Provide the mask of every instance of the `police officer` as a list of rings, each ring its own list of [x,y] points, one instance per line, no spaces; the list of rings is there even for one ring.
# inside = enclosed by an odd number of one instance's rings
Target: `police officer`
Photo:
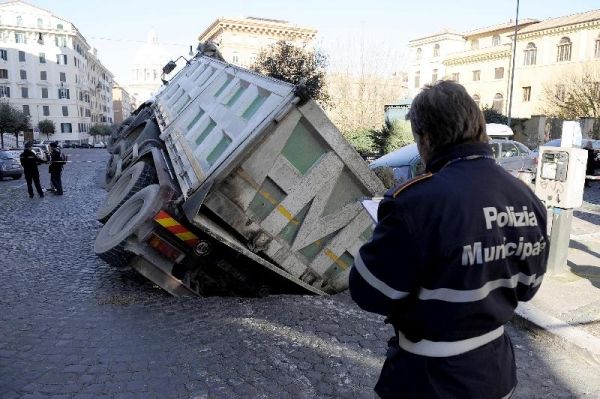
[[[49,171],[52,185],[54,188],[54,195],[63,195],[63,190],[61,176],[64,163],[57,141],[50,144],[50,158]]]
[[[45,197],[40,182],[40,178],[38,169],[38,165],[44,162],[31,150],[32,146],[32,142],[26,142],[24,146],[25,147],[24,151],[20,155],[20,162],[23,167],[29,195],[30,199],[34,197],[33,184],[35,184],[35,187],[40,198]]]
[[[516,367],[511,341],[504,331],[504,325],[512,318],[518,302],[531,299],[540,286],[546,267],[548,248],[545,208],[530,189],[495,163],[485,130],[485,123],[482,113],[463,87],[451,81],[442,81],[425,88],[413,101],[408,117],[419,152],[426,165],[426,174],[389,191],[379,205],[377,224],[371,241],[361,247],[350,274],[350,290],[353,300],[365,310],[387,316],[396,333],[390,341],[387,357],[375,389],[381,398],[503,398],[511,396],[516,386]]]

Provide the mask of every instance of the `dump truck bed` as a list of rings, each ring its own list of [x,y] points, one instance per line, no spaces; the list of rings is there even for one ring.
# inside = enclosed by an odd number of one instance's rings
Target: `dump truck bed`
[[[300,99],[294,94],[294,86],[201,55],[180,72],[157,97],[154,107],[164,140],[185,199],[183,206],[189,220],[201,228],[209,219],[251,251],[283,271],[299,284],[307,284],[322,292],[338,292],[347,288],[347,276],[358,248],[371,237],[372,221],[358,200],[381,193],[385,188],[355,150],[350,146],[316,103],[312,99],[299,106]]]

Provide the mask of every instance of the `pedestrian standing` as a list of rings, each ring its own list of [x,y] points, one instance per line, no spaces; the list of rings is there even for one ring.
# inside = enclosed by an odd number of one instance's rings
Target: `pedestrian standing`
[[[41,186],[38,165],[44,162],[31,150],[32,146],[32,142],[28,142],[24,144],[25,150],[20,155],[20,162],[23,167],[29,195],[30,199],[34,197],[33,185],[34,185],[40,198],[45,197]]]
[[[485,129],[485,120],[477,105],[461,85],[450,81],[443,81],[425,87],[412,103],[408,116],[421,158],[425,162],[427,173],[387,192],[378,209],[378,220],[372,239],[360,249],[350,274],[350,292],[354,301],[365,310],[387,316],[387,320],[394,328],[395,335],[390,341],[386,360],[375,388],[381,398],[505,398],[511,396],[516,386],[516,368],[512,343],[504,331],[504,325],[511,320],[518,302],[530,300],[538,290],[545,272],[549,248],[546,227],[546,209],[530,188],[496,164]]]
[[[585,148],[586,149],[588,154],[587,158],[586,169],[586,175],[588,176],[592,176],[595,174],[596,164],[595,155],[595,151],[593,147],[593,144],[591,140],[589,140],[586,145]],[[584,186],[587,187],[591,187],[590,181],[586,178]]]
[[[63,189],[61,176],[64,163],[63,157],[56,141],[50,144],[50,158],[49,171],[51,179],[52,184],[55,190],[54,193],[56,195],[63,195]]]

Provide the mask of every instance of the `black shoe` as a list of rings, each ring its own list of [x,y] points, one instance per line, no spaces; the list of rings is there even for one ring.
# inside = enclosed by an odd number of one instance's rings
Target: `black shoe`
[[[31,199],[35,197],[32,195],[30,195],[29,198],[31,198]]]
[[[44,198],[44,194],[42,193],[43,194],[39,194],[40,199],[41,198]]]

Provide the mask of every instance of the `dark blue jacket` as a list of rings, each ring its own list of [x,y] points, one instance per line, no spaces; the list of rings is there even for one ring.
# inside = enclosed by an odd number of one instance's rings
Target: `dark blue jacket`
[[[501,327],[511,319],[518,302],[530,300],[538,289],[545,271],[549,247],[546,230],[547,216],[546,209],[530,188],[496,164],[489,144],[472,143],[451,147],[434,154],[427,166],[428,174],[388,192],[379,207],[377,224],[371,241],[361,248],[350,274],[350,290],[353,300],[365,310],[388,316],[396,329],[412,342],[422,340],[452,342],[481,336]]]

